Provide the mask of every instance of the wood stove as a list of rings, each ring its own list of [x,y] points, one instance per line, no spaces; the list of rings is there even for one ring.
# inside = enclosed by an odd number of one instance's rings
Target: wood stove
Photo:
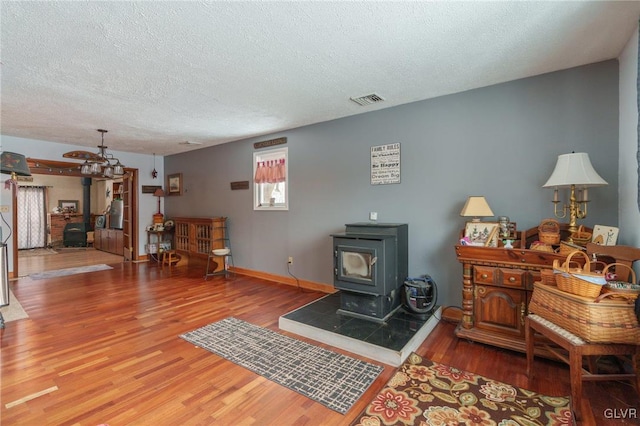
[[[341,292],[341,304],[340,313],[380,322],[385,322],[401,305],[401,288],[408,273],[408,224],[355,223],[346,225],[345,233],[333,235],[334,273],[334,287]]]
[[[89,231],[90,227],[88,223],[67,223],[63,231],[63,247],[86,247],[87,243],[87,231]]]

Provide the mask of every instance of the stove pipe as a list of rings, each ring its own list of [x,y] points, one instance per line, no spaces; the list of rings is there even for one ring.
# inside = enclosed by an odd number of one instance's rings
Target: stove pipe
[[[91,208],[90,204],[91,200],[90,194],[92,179],[87,177],[82,177],[81,181],[83,188],[83,204],[82,202],[83,207],[82,211],[83,215],[83,222],[86,224],[90,224],[90,216]],[[91,228],[87,225],[87,229]]]

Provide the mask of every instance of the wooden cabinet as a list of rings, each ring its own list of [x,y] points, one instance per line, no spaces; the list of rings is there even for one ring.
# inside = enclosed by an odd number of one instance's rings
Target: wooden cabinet
[[[462,309],[462,321],[455,331],[458,337],[522,352],[526,351],[524,335],[525,331],[525,318],[528,313],[528,306],[533,290],[533,283],[540,280],[540,270],[545,269],[552,269],[554,260],[564,262],[566,256],[555,253],[525,249],[534,241],[538,240],[538,227],[517,233],[519,240],[515,242],[512,249],[457,245],[455,249],[458,260],[462,265],[463,272]],[[561,240],[568,238],[568,224],[560,224]]]
[[[456,335],[459,337],[522,352],[526,352],[524,336],[525,332],[524,321],[528,311],[528,305],[533,289],[533,283],[540,280],[540,270],[552,268],[554,259],[562,260],[566,257],[552,253],[516,248],[510,249],[458,245],[455,249],[457,257],[463,267],[463,320],[456,330]]]
[[[187,257],[189,263],[199,263],[206,264],[207,258],[211,250],[215,248],[224,248],[226,222],[226,218],[222,217],[202,218],[191,218],[179,217],[173,219],[175,223],[174,243],[177,252]],[[224,265],[222,263],[216,266],[216,270],[222,270]]]
[[[94,238],[94,246],[96,249],[123,256],[124,241],[123,236],[123,231],[118,229],[96,228]]]
[[[526,311],[528,292],[536,274],[528,271],[518,269],[496,268],[485,266],[474,266],[474,309],[475,313],[474,325],[477,329],[499,334],[512,336],[518,339],[524,339],[524,318]]]

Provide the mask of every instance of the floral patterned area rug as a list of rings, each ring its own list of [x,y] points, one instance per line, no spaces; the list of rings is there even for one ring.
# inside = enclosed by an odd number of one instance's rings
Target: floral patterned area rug
[[[550,397],[519,388],[472,373],[460,370],[425,359],[416,354],[412,353],[380,392],[351,425],[356,426],[409,425],[510,425],[532,426],[537,425],[573,425],[574,421],[569,397]]]

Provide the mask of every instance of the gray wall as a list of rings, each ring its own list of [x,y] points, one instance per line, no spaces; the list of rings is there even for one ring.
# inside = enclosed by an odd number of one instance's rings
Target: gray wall
[[[286,256],[294,256],[293,274],[301,279],[332,284],[331,233],[344,230],[345,223],[367,221],[369,211],[378,211],[378,222],[409,223],[409,271],[412,276],[429,273],[438,284],[441,305],[461,305],[461,267],[456,260],[453,247],[465,222],[459,213],[468,195],[485,195],[496,215],[507,215],[522,229],[537,226],[542,219],[552,216],[551,190],[541,188],[553,170],[558,154],[573,152],[588,152],[595,168],[610,186],[590,190],[589,216],[583,223],[590,226],[596,224],[617,225],[618,181],[618,61],[608,61],[549,74],[372,112],[265,136],[165,157],[165,174],[183,173],[185,192],[183,196],[165,198],[167,216],[228,216],[235,266],[287,276]],[[290,208],[288,212],[254,211],[252,207],[252,190],[230,190],[230,181],[251,180],[253,142],[282,136],[288,137],[290,189]],[[396,142],[401,144],[401,184],[370,186],[370,147]]]
[[[619,89],[620,101],[619,188],[619,223],[621,231],[618,240],[618,244],[640,247],[640,183],[638,177],[638,173],[640,169],[640,148],[638,138],[638,64],[638,28],[636,27],[620,57],[620,84]],[[640,277],[640,262],[636,262],[636,275]]]

